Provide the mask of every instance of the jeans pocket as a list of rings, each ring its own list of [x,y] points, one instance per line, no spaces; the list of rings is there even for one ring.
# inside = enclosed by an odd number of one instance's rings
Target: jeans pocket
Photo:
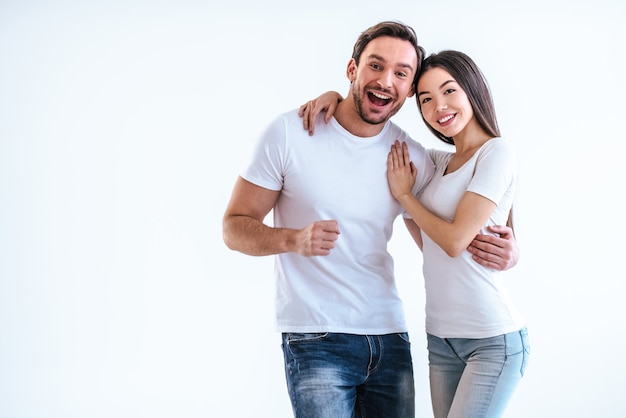
[[[290,332],[286,333],[283,333],[283,342],[282,347],[285,353],[291,356],[297,356],[307,352],[309,350],[314,349],[316,350],[325,345],[323,343],[327,341],[329,334],[328,332],[318,333],[299,333]]]
[[[288,344],[310,342],[320,340],[325,338],[329,334],[326,332],[322,333],[285,333],[285,339]]]
[[[525,372],[530,355],[530,346],[528,332],[527,328],[522,328],[519,332],[523,347],[523,356],[521,365],[520,370],[521,375],[523,376]]]

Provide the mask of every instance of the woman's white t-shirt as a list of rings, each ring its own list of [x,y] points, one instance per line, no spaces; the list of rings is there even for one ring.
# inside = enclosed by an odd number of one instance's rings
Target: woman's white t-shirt
[[[503,273],[480,265],[474,261],[467,250],[455,258],[450,257],[422,231],[424,260],[423,270],[426,290],[426,332],[441,338],[485,338],[519,330],[524,324],[505,288]],[[437,150],[428,150],[436,168],[435,174],[419,198],[423,205],[440,218],[452,221],[461,198],[467,192],[477,193],[498,205],[486,225],[505,225],[514,199],[517,180],[517,167],[514,150],[511,141],[495,137],[487,142],[458,170],[444,175],[448,163],[453,153]],[[484,227],[480,233],[490,234]]]

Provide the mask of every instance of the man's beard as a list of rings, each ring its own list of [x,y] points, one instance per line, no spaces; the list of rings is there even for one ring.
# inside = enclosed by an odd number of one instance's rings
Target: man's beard
[[[365,122],[372,125],[376,125],[381,124],[386,122],[394,115],[399,111],[401,105],[390,109],[389,112],[383,115],[379,115],[369,116],[365,114],[364,108],[363,101],[358,93],[361,90],[355,87],[357,86],[353,86],[352,92],[353,98],[355,105],[356,111],[360,118]]]

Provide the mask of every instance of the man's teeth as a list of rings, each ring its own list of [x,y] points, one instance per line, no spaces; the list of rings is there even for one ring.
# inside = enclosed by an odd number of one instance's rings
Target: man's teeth
[[[374,92],[372,92],[372,96],[373,95],[378,98],[384,100],[390,100],[390,97],[382,95],[378,93]]]
[[[444,123],[448,121],[454,117],[454,115],[449,115],[437,121],[440,123]]]

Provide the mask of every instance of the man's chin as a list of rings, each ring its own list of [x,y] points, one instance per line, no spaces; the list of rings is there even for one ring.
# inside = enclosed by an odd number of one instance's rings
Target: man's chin
[[[367,123],[373,125],[378,125],[383,124],[388,121],[395,112],[391,113],[370,113],[366,115],[362,115],[362,119]]]
[[[388,112],[366,112],[368,113],[363,112],[361,115],[361,119],[365,122],[371,125],[379,125],[388,121],[390,117]]]

